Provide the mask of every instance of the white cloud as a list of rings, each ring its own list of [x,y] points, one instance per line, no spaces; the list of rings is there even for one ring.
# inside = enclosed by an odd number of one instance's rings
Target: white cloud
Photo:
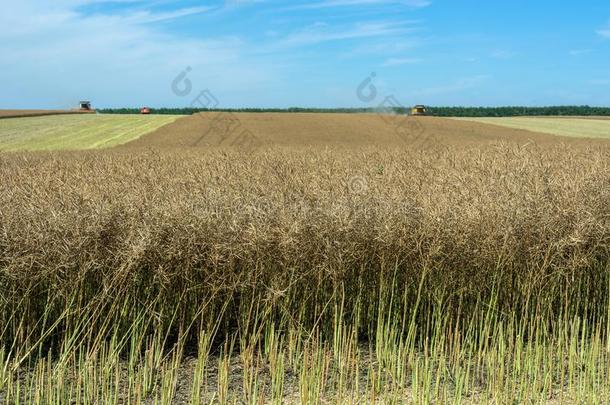
[[[243,88],[259,88],[280,75],[273,64],[250,57],[246,43],[235,37],[192,38],[176,36],[164,31],[159,23],[207,12],[207,7],[183,8],[168,12],[160,12],[139,8],[138,12],[129,9],[111,14],[84,14],[80,7],[93,2],[84,0],[59,0],[50,6],[39,0],[23,0],[8,12],[0,14],[0,49],[0,85],[3,90],[0,107],[44,108],[57,106],[68,107],[80,98],[89,98],[96,104],[120,103],[124,105],[136,105],[143,103],[152,105],[171,104],[188,105],[192,99],[174,97],[170,89],[171,81],[187,66],[192,66],[193,93],[213,86],[222,104],[227,103],[222,92]],[[15,105],[16,100],[35,100],[36,105]]]
[[[141,0],[115,0],[108,2],[97,0],[21,0],[0,13],[0,85],[2,92],[0,108],[68,108],[80,99],[91,99],[95,106],[159,105],[189,105],[199,91],[209,88],[224,106],[297,104],[308,95],[314,101],[321,90],[308,90],[322,88],[328,84],[322,80],[306,88],[301,81],[290,80],[320,51],[322,43],[349,41],[338,46],[336,55],[361,48],[362,52],[377,52],[380,62],[394,55],[406,55],[405,49],[415,46],[403,35],[419,28],[417,21],[363,21],[359,23],[329,24],[320,23],[285,31],[282,25],[272,25],[266,37],[258,41],[229,34],[215,34],[212,28],[218,23],[217,16],[231,12],[230,7],[262,2],[264,0],[236,0],[214,7],[167,7],[181,3],[174,0],[145,1]],[[192,69],[189,78],[193,84],[193,94],[188,97],[177,97],[171,91],[171,81],[189,65]],[[200,15],[202,28],[195,30],[174,30],[185,17]],[[390,65],[408,62],[396,58],[386,60]],[[370,0],[361,0],[370,5],[383,3]],[[112,8],[100,3],[115,3]]]

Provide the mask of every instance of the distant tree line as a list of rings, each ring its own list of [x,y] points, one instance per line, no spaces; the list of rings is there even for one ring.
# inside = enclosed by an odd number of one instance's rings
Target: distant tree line
[[[430,107],[429,110],[430,115],[452,117],[501,117],[524,116],[606,116],[610,115],[610,107],[572,106],[525,107],[523,106],[507,106],[505,107]]]
[[[428,107],[428,114],[443,117],[500,117],[523,116],[610,116],[610,107],[570,106],[529,107],[521,106],[507,106],[505,107]],[[189,108],[151,108],[151,114],[189,115],[201,112],[244,112],[259,113],[264,112],[285,113],[374,113],[381,110],[373,108],[308,108],[293,107],[289,108],[237,108],[215,109]],[[139,108],[109,108],[96,110],[101,113],[116,114],[139,114]],[[404,107],[390,107],[382,110],[382,112],[407,113],[409,109]]]
[[[266,112],[279,113],[296,113],[300,112],[323,113],[359,113],[374,112],[374,109],[366,108],[308,108],[292,107],[290,108],[216,108],[212,109],[206,108],[150,108],[151,114],[180,115],[190,115],[202,112],[235,112],[258,113]],[[97,109],[97,112],[111,114],[140,114],[140,108],[106,108],[104,109]]]

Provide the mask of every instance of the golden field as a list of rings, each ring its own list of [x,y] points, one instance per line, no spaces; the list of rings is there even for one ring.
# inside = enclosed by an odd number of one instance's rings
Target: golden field
[[[400,125],[379,116],[241,114],[236,117],[203,115],[182,119],[120,147],[96,151],[0,153],[0,401],[11,403],[374,403],[603,403],[609,399],[610,271],[610,142],[573,139],[475,123],[421,117]]]

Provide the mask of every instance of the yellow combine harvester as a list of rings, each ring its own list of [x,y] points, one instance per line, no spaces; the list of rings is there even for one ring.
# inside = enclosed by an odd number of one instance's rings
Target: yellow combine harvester
[[[417,105],[411,108],[411,115],[418,116],[423,116],[427,115],[427,108],[423,105]]]

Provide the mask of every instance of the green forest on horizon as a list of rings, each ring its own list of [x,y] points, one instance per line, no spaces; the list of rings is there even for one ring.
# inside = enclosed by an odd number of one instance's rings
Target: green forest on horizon
[[[496,107],[448,107],[444,106],[436,107],[428,106],[428,115],[443,117],[503,117],[526,116],[610,116],[610,107],[574,106],[559,106],[537,107],[516,106]],[[407,114],[410,108],[404,107],[372,108],[304,108],[298,107],[280,108],[187,108],[151,108],[151,114],[189,115],[201,112],[220,112],[273,113],[390,113]],[[104,108],[96,110],[101,113],[114,114],[136,114],[140,113],[140,108]]]

